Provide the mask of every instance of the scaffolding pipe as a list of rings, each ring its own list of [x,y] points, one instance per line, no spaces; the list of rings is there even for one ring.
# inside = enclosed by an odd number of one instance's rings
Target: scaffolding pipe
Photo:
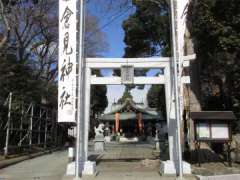
[[[33,116],[34,108],[32,103],[31,106],[31,111],[30,120],[29,133],[29,146],[31,150],[32,142],[32,136],[33,122]]]
[[[20,127],[20,133],[19,138],[20,140],[18,145],[21,147],[22,145],[21,138],[22,140],[22,132],[23,126],[22,126],[24,115],[24,106],[22,103],[21,112]]]
[[[6,137],[5,146],[4,153],[5,158],[8,154],[9,138],[10,127],[11,117],[12,100],[12,92],[10,92],[8,102],[8,118],[7,122]]]
[[[40,108],[39,120],[38,127],[38,144],[41,144],[41,127],[42,113],[42,109]]]
[[[56,136],[56,132],[55,134],[56,130],[55,117],[54,111],[52,109],[51,111],[51,125],[52,123],[51,130],[51,135],[52,139],[51,144],[55,146],[56,142],[56,138],[55,140]]]
[[[48,118],[48,111],[46,111],[46,115],[45,124],[44,137],[44,147],[46,150],[47,146],[47,132]]]

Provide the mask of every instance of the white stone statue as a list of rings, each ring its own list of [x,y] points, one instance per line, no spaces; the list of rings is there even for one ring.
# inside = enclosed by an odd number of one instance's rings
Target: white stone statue
[[[102,123],[100,123],[97,128],[95,127],[94,126],[95,133],[95,137],[103,137],[104,129],[104,124]]]

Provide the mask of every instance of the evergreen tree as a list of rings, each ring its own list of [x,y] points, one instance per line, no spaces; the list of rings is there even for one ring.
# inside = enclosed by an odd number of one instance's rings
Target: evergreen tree
[[[152,85],[147,94],[147,99],[149,107],[153,108],[157,108],[158,111],[162,112],[164,117],[166,116],[166,108],[165,97],[165,93],[164,89],[165,90],[163,85]]]
[[[233,110],[240,118],[240,83],[238,79],[240,78],[240,36],[239,32],[240,26],[240,5],[238,0],[231,0],[227,1],[221,0],[200,0],[198,1],[193,1],[190,7],[188,19],[192,36],[194,40],[195,47],[195,51],[197,55],[197,59],[200,63],[201,86],[202,98],[204,104],[203,108],[206,110]]]
[[[125,90],[121,98],[119,100],[118,98],[118,103],[122,104],[123,103],[127,100],[125,99],[133,99],[133,98],[130,91],[131,87],[127,86],[125,86]]]
[[[191,4],[188,17],[192,36],[194,39],[195,50],[197,54],[197,61],[201,61],[201,79],[202,95],[204,102],[204,108],[208,110],[235,110],[235,112],[240,112],[240,83],[238,80],[240,77],[240,35],[239,33],[240,23],[239,19],[240,15],[240,5],[238,0],[231,0],[227,1],[221,0],[199,0]]]
[[[96,85],[91,87],[91,108],[93,115],[94,118],[95,116],[95,115],[103,112],[108,105],[107,93],[107,89],[106,85]],[[98,76],[102,76],[100,72],[101,71],[94,70],[94,72],[93,73]]]
[[[124,30],[125,34],[124,41],[126,45],[124,57],[141,57],[162,56],[166,56],[170,54],[170,42],[169,44],[170,39],[169,18],[168,4],[166,0],[156,0],[156,2],[148,1],[132,0],[132,4],[134,5],[136,9],[135,13],[131,15],[128,19],[124,21],[122,26]]]

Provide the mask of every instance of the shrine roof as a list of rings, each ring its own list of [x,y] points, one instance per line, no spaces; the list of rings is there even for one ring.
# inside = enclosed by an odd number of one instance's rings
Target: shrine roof
[[[124,103],[120,104],[114,104],[111,111],[101,116],[100,119],[105,120],[114,120],[115,118],[115,113],[120,113],[120,118],[121,120],[136,119],[137,117],[136,113],[140,112],[141,114],[142,112],[142,118],[146,120],[162,120],[164,119],[161,112],[157,111],[156,108],[150,108],[146,106],[142,103],[135,103],[132,99],[128,98],[129,99],[126,99]]]

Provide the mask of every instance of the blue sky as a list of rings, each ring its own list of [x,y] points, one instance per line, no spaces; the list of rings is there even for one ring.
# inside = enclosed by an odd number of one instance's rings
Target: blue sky
[[[125,48],[124,39],[124,32],[122,28],[122,22],[126,19],[127,19],[130,14],[134,12],[134,8],[130,8],[129,10],[121,11],[119,14],[119,10],[110,12],[105,12],[102,7],[101,3],[99,4],[96,3],[96,0],[90,1],[91,2],[87,4],[87,9],[91,14],[97,16],[99,21],[100,27],[105,27],[101,29],[105,34],[106,35],[106,39],[109,45],[109,49],[105,54],[104,52],[104,57],[121,58],[124,54],[124,46]],[[112,103],[118,100],[122,95],[124,91],[125,87],[122,85],[108,85],[107,88],[107,95],[109,103],[108,107],[106,108],[105,112],[109,111]],[[145,102],[146,104],[146,96],[148,91],[150,87],[146,85],[143,90],[135,89],[131,90],[131,93],[135,102]],[[108,76],[112,74],[112,72],[110,71],[104,70],[102,72],[104,76]],[[156,70],[154,70],[148,73],[149,74],[156,73]],[[108,24],[107,26],[105,25]]]
[[[96,0],[88,1],[91,2],[87,4],[87,11],[98,18],[101,30],[105,33],[107,42],[108,42],[109,46],[109,50],[105,53],[104,52],[104,57],[113,57],[118,58],[122,57],[124,53],[124,49],[125,45],[123,41],[124,37],[124,32],[121,26],[123,21],[128,18],[129,15],[134,12],[134,8],[125,8],[121,9],[121,10],[117,8],[106,12],[104,7],[105,6],[101,5],[102,0],[98,5]]]

